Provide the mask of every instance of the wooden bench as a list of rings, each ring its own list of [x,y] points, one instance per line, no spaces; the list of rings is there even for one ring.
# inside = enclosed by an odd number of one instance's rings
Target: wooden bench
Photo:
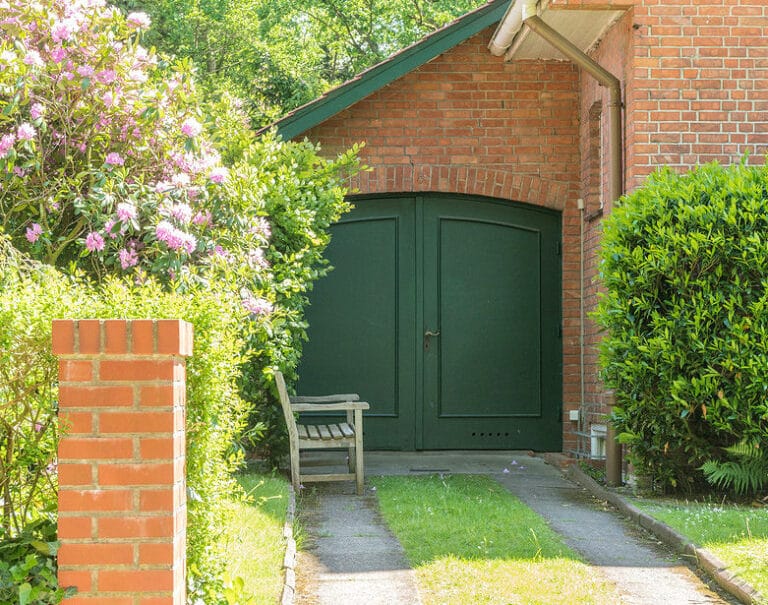
[[[298,493],[300,484],[313,481],[331,481],[354,480],[356,484],[357,495],[362,495],[364,478],[363,457],[363,436],[362,411],[370,409],[368,403],[359,401],[359,396],[355,394],[341,394],[311,397],[303,396],[289,396],[282,373],[277,371],[275,377],[281,404],[289,434],[290,450],[291,479],[294,489]],[[342,448],[348,449],[348,465],[349,473],[335,474],[302,474],[300,464],[300,450]],[[323,424],[297,424],[295,414],[302,412],[333,412],[346,411],[346,422]]]

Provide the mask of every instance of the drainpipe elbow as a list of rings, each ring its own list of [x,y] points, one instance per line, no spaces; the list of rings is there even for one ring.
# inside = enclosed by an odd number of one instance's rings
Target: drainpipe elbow
[[[532,17],[538,17],[538,0],[525,0],[522,4],[522,21],[524,22]]]

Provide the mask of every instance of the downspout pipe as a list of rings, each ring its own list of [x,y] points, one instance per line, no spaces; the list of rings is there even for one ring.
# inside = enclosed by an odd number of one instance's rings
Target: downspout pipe
[[[548,42],[564,55],[595,78],[603,86],[609,89],[610,98],[608,106],[610,174],[609,179],[609,198],[613,203],[620,198],[623,193],[622,143],[623,139],[621,115],[622,105],[621,81],[597,63],[572,43],[542,20],[536,12],[537,2],[528,1],[522,4],[521,9],[522,23]],[[622,482],[622,463],[621,448],[617,441],[615,429],[609,423],[606,441],[606,481],[609,486],[619,486]]]
[[[609,200],[614,201],[619,199],[623,193],[622,145],[623,138],[621,116],[622,104],[622,96],[620,80],[601,66],[558,32],[541,19],[535,12],[526,14],[527,4],[523,9],[523,23],[538,35],[548,42],[568,58],[591,75],[603,86],[609,90],[610,97],[608,105],[610,173],[609,178]]]

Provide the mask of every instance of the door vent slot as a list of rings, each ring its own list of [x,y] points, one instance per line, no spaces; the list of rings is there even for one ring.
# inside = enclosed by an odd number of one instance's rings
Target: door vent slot
[[[507,432],[472,432],[471,435],[474,438],[495,438],[508,437],[511,435]]]

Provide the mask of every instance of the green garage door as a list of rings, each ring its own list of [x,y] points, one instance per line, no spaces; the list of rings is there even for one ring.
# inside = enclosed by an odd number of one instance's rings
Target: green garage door
[[[315,286],[308,314],[309,334],[300,371],[299,393],[358,392],[372,406],[365,418],[367,449],[526,449],[559,451],[561,447],[561,321],[560,218],[558,213],[521,205],[459,196],[427,195],[419,197],[391,197],[355,200],[356,208],[333,228],[333,239],[326,255],[335,269]]]

